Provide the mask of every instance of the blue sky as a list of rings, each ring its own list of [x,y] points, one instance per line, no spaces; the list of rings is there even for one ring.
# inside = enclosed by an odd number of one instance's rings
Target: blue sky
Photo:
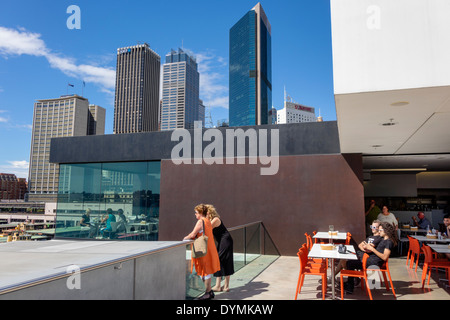
[[[27,178],[34,102],[39,99],[55,98],[65,94],[82,94],[82,82],[86,83],[83,94],[93,104],[106,108],[106,134],[112,134],[116,53],[117,48],[146,42],[163,58],[172,49],[182,47],[195,55],[199,64],[200,78],[200,97],[210,109],[213,123],[228,118],[228,89],[229,29],[258,1],[240,0],[143,1],[133,0],[128,1],[46,0],[2,0],[0,7],[0,139],[2,148],[0,154],[0,172],[14,173],[19,177]],[[272,83],[273,107],[282,109],[284,86],[294,101],[316,108],[316,114],[320,112],[325,121],[336,120],[333,87],[330,13],[329,0],[262,0],[262,5],[272,26]],[[81,29],[69,29],[66,22],[71,16],[66,9],[71,5],[77,5],[81,11]],[[75,86],[67,87],[68,82]]]

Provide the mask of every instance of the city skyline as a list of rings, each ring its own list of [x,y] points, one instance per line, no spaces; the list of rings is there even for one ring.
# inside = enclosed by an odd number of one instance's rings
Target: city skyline
[[[117,48],[134,45],[147,42],[160,56],[164,56],[172,49],[179,47],[195,56],[199,65],[200,79],[200,98],[211,112],[213,123],[228,118],[229,30],[248,10],[256,5],[259,1],[229,1],[226,6],[219,2],[198,0],[194,6],[175,1],[176,10],[166,11],[163,1],[136,5],[116,1],[100,2],[77,1],[76,5],[80,8],[81,29],[69,29],[67,25],[73,14],[66,11],[72,3],[65,1],[56,3],[48,1],[6,1],[2,4],[0,15],[0,138],[6,151],[0,155],[0,172],[11,173],[27,179],[33,108],[35,100],[56,98],[67,93],[83,95],[91,102],[106,109],[106,134],[112,134],[114,107],[115,61]],[[279,110],[283,107],[283,86],[300,103],[320,109],[325,121],[336,120],[333,89],[329,1],[323,0],[313,2],[293,0],[281,1],[270,0],[260,2],[270,19],[272,27],[272,82],[273,86],[272,105]]]

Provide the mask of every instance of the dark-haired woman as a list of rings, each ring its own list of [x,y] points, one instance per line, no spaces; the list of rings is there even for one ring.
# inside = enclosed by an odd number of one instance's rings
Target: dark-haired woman
[[[379,235],[383,238],[376,247],[372,245],[365,246],[365,249],[374,253],[367,259],[367,267],[374,266],[381,267],[385,261],[387,261],[393,249],[397,244],[397,236],[396,227],[390,223],[386,222],[381,222],[378,229]],[[349,260],[347,263],[347,270],[353,270],[362,269],[362,260]],[[344,286],[345,291],[350,294],[353,293],[354,285],[354,277],[349,277],[347,282]]]
[[[207,253],[204,257],[196,258],[192,258],[193,265],[195,266],[196,273],[200,276],[206,287],[206,291],[204,295],[198,299],[202,300],[206,300],[214,298],[214,293],[211,287],[211,281],[214,273],[220,270],[220,263],[219,258],[215,244],[210,220],[207,217],[207,206],[200,204],[195,207],[195,218],[198,220],[192,232],[186,236],[183,240],[194,240],[203,233],[208,237],[207,246]]]

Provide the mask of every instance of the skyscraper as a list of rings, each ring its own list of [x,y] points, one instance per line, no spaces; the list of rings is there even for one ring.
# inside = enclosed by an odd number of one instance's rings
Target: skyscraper
[[[269,110],[272,105],[271,62],[271,26],[263,9],[259,2],[255,7],[245,14],[230,30],[230,52],[229,87],[229,120],[230,126],[262,125],[268,123]]]
[[[105,112],[104,108],[96,106],[96,115],[92,115],[87,99],[76,95],[66,95],[59,98],[39,100],[35,103],[34,109],[30,157],[28,185],[29,186],[29,201],[55,201],[58,193],[59,171],[59,166],[49,162],[50,144],[52,138],[74,136],[82,136],[89,135],[89,132],[95,132],[95,134],[104,134],[105,120]]]
[[[173,50],[166,55],[166,61],[163,67],[162,103],[160,112],[161,130],[173,130],[177,128],[194,129],[194,121],[204,121],[204,112],[202,120],[200,113],[199,84],[199,74],[195,58],[186,53],[181,48],[177,51]]]
[[[117,49],[116,84],[115,97],[114,120],[113,130],[115,134],[154,131],[158,131],[159,94],[160,72],[160,56],[150,48],[148,44],[139,44],[139,45],[121,48]]]

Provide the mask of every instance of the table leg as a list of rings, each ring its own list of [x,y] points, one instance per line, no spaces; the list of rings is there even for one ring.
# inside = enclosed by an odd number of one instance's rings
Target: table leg
[[[335,300],[335,271],[334,258],[331,258],[331,268],[332,284],[331,282],[332,288],[332,300]],[[342,291],[342,288],[341,289]]]

